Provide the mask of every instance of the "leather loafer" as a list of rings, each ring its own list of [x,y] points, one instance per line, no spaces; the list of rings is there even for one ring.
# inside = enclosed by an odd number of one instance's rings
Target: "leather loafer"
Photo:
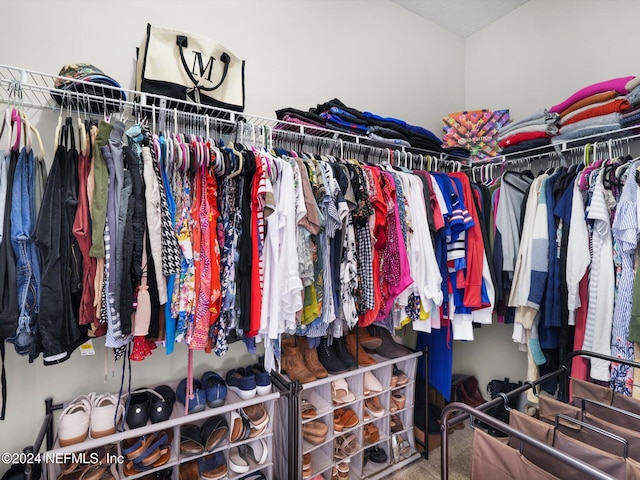
[[[187,405],[188,413],[194,413],[202,411],[205,409],[207,400],[206,393],[201,381],[198,379],[193,379],[193,398],[187,398],[187,380],[185,377],[179,384],[176,390],[176,396],[178,401],[184,405]]]
[[[146,425],[149,418],[149,410],[150,396],[149,392],[145,390],[146,391],[134,392],[130,397],[126,414],[126,423],[130,429],[138,428]]]
[[[206,393],[206,399],[209,407],[214,408],[224,405],[227,394],[227,386],[221,376],[215,372],[211,371],[207,371],[202,375],[201,381]]]
[[[160,385],[154,389],[153,393],[150,392],[149,411],[149,416],[153,424],[163,421],[165,421],[169,419],[172,413],[175,400],[175,394],[169,386],[165,385]]]

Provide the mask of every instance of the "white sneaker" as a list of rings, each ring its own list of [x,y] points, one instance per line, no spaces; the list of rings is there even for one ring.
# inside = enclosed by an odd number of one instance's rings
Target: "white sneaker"
[[[100,438],[112,434],[116,432],[116,426],[122,418],[124,411],[124,407],[122,403],[118,403],[118,396],[106,393],[93,398],[92,407],[90,418],[90,434],[91,438]]]
[[[229,450],[229,455],[228,466],[231,471],[238,473],[247,473],[250,469],[250,465],[241,453],[239,447],[234,447]],[[240,446],[244,449],[247,447],[244,445]]]
[[[82,442],[87,438],[90,424],[90,418],[92,406],[93,393],[88,396],[84,395],[79,396],[70,402],[63,410],[58,422],[58,438],[60,446],[63,447]]]

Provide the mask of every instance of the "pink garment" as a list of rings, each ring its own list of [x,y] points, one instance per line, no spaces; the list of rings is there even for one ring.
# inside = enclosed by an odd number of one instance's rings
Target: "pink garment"
[[[581,302],[581,306],[576,310],[574,340],[573,351],[581,350],[583,346],[584,338],[586,327],[586,321],[588,306],[588,283],[589,271],[587,271],[579,284],[579,294]],[[572,359],[570,377],[578,379],[588,381],[589,377],[590,363],[587,357],[577,356]],[[569,398],[572,398],[571,384],[570,386]]]
[[[563,111],[574,103],[590,96],[612,90],[614,90],[621,95],[625,95],[630,92],[627,89],[627,84],[636,77],[634,76],[628,76],[626,77],[621,77],[608,80],[590,85],[578,91],[573,94],[563,102],[550,108],[549,111],[553,113],[559,113]]]
[[[385,303],[378,313],[378,321],[386,318],[391,310],[396,299],[413,281],[410,272],[410,267],[406,247],[402,233],[397,202],[394,194],[393,203],[394,207],[391,215],[395,228],[389,229],[389,233],[394,233],[395,239],[389,238],[386,245],[385,253],[386,253],[384,261],[389,262],[398,261],[398,265],[388,265],[392,268],[399,268],[396,272],[397,276],[397,283],[388,281],[387,293],[388,293]],[[395,185],[395,181],[391,173],[383,172],[382,174],[390,185]],[[389,254],[392,249],[394,254]],[[393,191],[395,194],[395,187]]]
[[[396,200],[396,208],[394,208],[395,229],[397,237],[398,252],[400,264],[400,275],[398,284],[389,284],[388,288],[390,299],[393,298],[393,300],[408,287],[413,283],[410,270],[407,251],[402,232],[402,228],[400,223],[399,212]],[[385,173],[385,175],[388,175],[390,181],[394,181],[392,175]]]

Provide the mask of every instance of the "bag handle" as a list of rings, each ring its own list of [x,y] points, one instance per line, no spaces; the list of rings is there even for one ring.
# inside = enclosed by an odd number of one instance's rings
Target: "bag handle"
[[[188,40],[186,36],[182,35],[177,35],[176,43],[179,49],[181,61],[184,69],[190,79],[198,90],[209,91],[215,90],[222,85],[226,78],[231,59],[229,55],[225,52],[223,52],[220,59],[224,64],[224,71],[221,80],[215,86],[207,88],[199,85],[199,81],[195,78],[189,68],[183,53],[183,48],[187,48],[188,44]]]

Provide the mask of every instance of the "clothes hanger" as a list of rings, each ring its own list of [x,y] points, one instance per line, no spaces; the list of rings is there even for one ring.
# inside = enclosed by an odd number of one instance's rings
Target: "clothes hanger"
[[[103,109],[104,115],[104,120],[106,123],[110,123],[111,121],[112,116],[111,113],[110,114],[107,107],[106,98],[107,97],[103,97],[103,105],[104,111]]]
[[[164,165],[168,178],[172,179],[175,174],[176,165],[174,161],[174,155],[175,151],[173,139],[169,136],[164,136],[160,137],[164,140],[165,146],[165,161]]]
[[[233,153],[237,160],[235,166],[236,168],[229,173],[228,178],[231,179],[236,177],[242,173],[242,169],[244,164],[244,161],[242,153],[234,148],[233,149],[233,144],[229,144],[231,145],[231,149]]]
[[[182,148],[180,140],[176,134],[172,132],[171,137],[172,143],[173,143],[175,163],[179,170],[183,172],[185,171],[185,165],[186,165]]]
[[[8,132],[7,137],[7,150],[10,150],[11,146],[12,129],[11,122],[11,108],[6,108],[2,119],[2,123],[0,127],[0,139],[3,134],[6,126]]]
[[[24,142],[24,147],[29,154],[32,150],[32,135],[31,135],[33,127],[30,124],[27,117],[25,112],[21,111],[18,111],[24,134],[23,136]],[[38,135],[39,138],[39,132]],[[41,145],[41,139],[40,142]]]
[[[86,127],[85,122],[81,120],[80,113],[80,102],[79,99],[76,103],[77,115],[78,130],[79,146],[79,150],[81,154],[85,156],[88,155],[88,143]]]
[[[39,158],[44,159],[45,152],[41,136],[37,128],[32,125],[28,120],[27,114],[23,111],[21,113],[23,120],[25,124],[28,137],[28,150],[26,151],[31,151],[31,133],[35,134],[38,145],[39,151],[40,149],[40,154]]]
[[[22,121],[21,117],[17,108],[12,108],[11,117],[10,123],[12,128],[11,131],[16,133],[16,138],[14,144],[10,148],[13,150],[18,150],[20,147],[21,136],[22,130]]]

